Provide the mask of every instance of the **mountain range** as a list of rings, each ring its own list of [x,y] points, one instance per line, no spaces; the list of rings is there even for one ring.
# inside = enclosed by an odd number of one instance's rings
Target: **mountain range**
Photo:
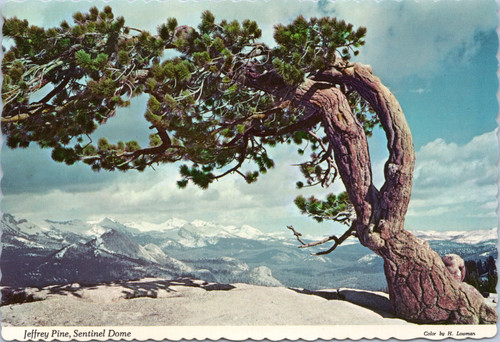
[[[176,278],[187,277],[222,283],[244,282],[257,285],[299,287],[311,289],[339,287],[353,287],[369,290],[381,290],[386,286],[382,259],[352,239],[328,256],[312,256],[309,251],[296,248],[297,242],[289,235],[263,232],[251,226],[226,226],[199,220],[190,222],[174,218],[160,224],[121,222],[108,218],[88,222],[80,220],[59,221],[47,220],[40,225],[4,213],[1,220],[3,249],[1,260],[2,275],[1,286],[39,287],[55,284],[77,283],[91,285],[101,282],[137,279],[148,277]],[[491,255],[497,258],[496,239],[496,229],[482,231],[464,232],[437,232],[427,231],[413,232],[419,237],[427,240],[439,254],[457,253],[465,259],[485,259]]]

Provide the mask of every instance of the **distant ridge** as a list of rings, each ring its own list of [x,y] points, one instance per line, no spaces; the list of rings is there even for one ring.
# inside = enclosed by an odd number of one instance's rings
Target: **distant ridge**
[[[413,231],[411,232],[420,238],[428,241],[445,240],[447,241],[465,244],[476,244],[492,240],[498,239],[497,228],[493,228],[488,230],[459,231]]]
[[[182,228],[202,239],[211,238],[212,242],[218,238],[239,238],[255,240],[286,240],[290,242],[295,242],[287,232],[278,232],[266,233],[256,228],[246,224],[239,226],[219,224],[198,219],[190,221],[173,217],[161,223],[155,223],[143,221],[139,222],[130,221],[123,223],[118,220],[106,217],[98,220],[90,220],[86,221],[78,219],[61,221],[46,219],[45,222],[49,227],[39,227],[25,219],[16,220],[12,214],[4,213],[2,218],[6,222],[16,223],[26,231],[45,231],[53,229],[94,236],[104,229],[112,229],[127,235],[137,235],[152,232],[174,233]],[[475,244],[498,239],[497,227],[489,229],[473,230],[447,230],[443,231],[431,230],[408,230],[418,237],[430,241],[444,240],[464,244]],[[304,235],[306,240],[318,240],[323,238]],[[356,243],[357,239],[351,239],[350,243]]]
[[[93,283],[100,281],[130,280],[146,277],[193,277],[207,281],[231,283],[240,282],[259,285],[307,288],[311,290],[332,287],[352,287],[368,290],[385,289],[387,285],[383,269],[383,260],[361,245],[355,238],[351,238],[332,254],[320,256],[310,254],[328,248],[327,244],[307,250],[297,248],[298,243],[292,234],[265,233],[254,227],[243,224],[238,227],[197,220],[191,222],[174,218],[158,224],[136,223],[122,223],[110,217],[92,221],[74,220],[59,221],[47,220],[39,225],[5,213],[1,220],[3,250],[1,259],[2,275],[1,284],[12,286],[42,286],[86,281]],[[452,232],[416,231],[415,235],[427,240],[433,249],[441,255],[452,253],[460,255],[465,260],[484,260],[491,256],[497,259],[496,229],[472,231]],[[324,237],[303,236],[304,241],[315,241]]]

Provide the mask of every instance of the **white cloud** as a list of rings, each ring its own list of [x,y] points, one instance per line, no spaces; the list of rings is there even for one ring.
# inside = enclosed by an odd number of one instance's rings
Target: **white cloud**
[[[466,60],[475,54],[478,44],[475,38],[477,32],[494,28],[496,24],[495,2],[486,0],[466,1],[407,1],[399,3],[387,0],[382,2],[366,1],[362,2],[340,1],[330,3],[305,1],[243,1],[239,2],[223,1],[173,1],[144,3],[110,2],[116,14],[125,16],[129,25],[153,30],[171,15],[177,17],[180,24],[197,25],[202,10],[210,8],[218,18],[235,19],[254,18],[264,31],[264,41],[272,43],[273,24],[288,22],[298,15],[311,16],[336,16],[368,29],[367,43],[360,56],[361,61],[373,65],[376,73],[394,79],[406,77],[410,75],[431,76],[452,57]],[[315,227],[314,223],[307,219],[301,219],[292,202],[297,193],[294,184],[299,179],[297,168],[288,166],[295,161],[290,147],[275,150],[280,163],[256,184],[248,185],[236,176],[224,179],[205,191],[192,187],[181,191],[176,188],[177,166],[159,168],[157,172],[148,171],[143,174],[129,174],[97,180],[93,177],[73,178],[70,168],[59,175],[59,180],[64,179],[64,187],[48,184],[46,192],[14,194],[7,195],[3,202],[4,210],[18,213],[22,216],[43,216],[49,218],[90,218],[94,215],[106,215],[129,220],[142,220],[158,222],[173,216],[189,219],[210,219],[233,224],[259,222],[273,227],[291,219]],[[417,155],[414,190],[409,214],[410,218],[433,217],[447,217],[451,214],[490,216],[495,205],[496,155],[496,141],[493,132],[477,137],[464,147],[438,139],[421,148]],[[45,26],[56,25],[64,18],[70,20],[74,10],[85,10],[94,5],[103,6],[104,2],[47,2],[32,1],[19,4],[9,3],[4,6],[3,15],[27,18],[35,24]],[[25,170],[29,163],[23,164],[20,175],[40,174],[35,181],[54,180],[53,168],[45,169],[37,163],[33,170]],[[374,159],[375,169],[374,178],[377,185],[383,182],[382,170],[385,159],[378,155]],[[89,182],[86,191],[81,191],[80,187],[67,188],[72,181],[79,185]],[[319,189],[314,188],[305,192],[320,197]],[[136,114],[142,117],[143,109],[131,108]],[[115,128],[99,132],[111,136]],[[417,88],[414,92],[423,93],[426,88]],[[341,190],[340,185],[332,190]]]
[[[187,189],[177,189],[176,182],[178,175],[178,165],[160,166],[156,171],[148,170],[143,173],[129,172],[107,180],[96,184],[89,183],[89,189],[84,189],[83,184],[75,188],[59,188],[55,187],[34,193],[24,192],[7,194],[3,199],[3,207],[5,211],[34,220],[45,218],[65,220],[74,218],[87,219],[95,219],[105,216],[111,217],[124,221],[146,221],[158,223],[173,217],[189,220],[200,219],[233,225],[250,224],[266,230],[282,230],[286,224],[307,222],[308,226],[316,226],[311,220],[301,216],[292,203],[298,192],[295,188],[295,182],[300,179],[298,168],[291,165],[297,160],[290,145],[270,151],[275,156],[276,168],[261,176],[258,182],[250,185],[237,175],[228,176],[212,184],[206,191],[190,184]],[[64,173],[64,179],[71,178],[72,172],[82,172],[63,165],[57,170]],[[310,189],[306,194],[318,194],[318,189]],[[89,180],[93,178],[83,178]]]
[[[292,203],[297,194],[314,195],[321,198],[322,194],[341,191],[342,187],[340,181],[331,189],[314,188],[299,192],[295,187],[295,181],[300,179],[298,168],[290,165],[297,161],[293,146],[285,146],[271,151],[277,162],[277,167],[261,177],[258,183],[248,185],[238,176],[229,176],[215,183],[206,191],[191,185],[185,190],[178,190],[175,183],[178,178],[177,166],[163,166],[154,171],[150,170],[143,173],[129,173],[92,187],[87,191],[57,190],[29,194],[25,193],[7,195],[3,201],[4,210],[28,218],[70,219],[75,218],[90,219],[108,216],[124,221],[147,221],[157,223],[176,217],[188,220],[201,219],[226,224],[250,224],[268,231],[280,231],[287,224],[294,224],[299,230],[316,233],[339,229],[332,226],[315,224],[312,220],[301,216]],[[496,182],[497,139],[494,131],[476,137],[463,146],[438,139],[424,146],[416,153],[417,159],[414,178],[414,186],[407,221],[411,229],[470,228],[475,223],[489,227],[496,222]],[[374,169],[382,169],[384,161],[378,160],[374,162]],[[376,176],[377,184],[382,181],[381,176]],[[71,173],[71,168],[64,169]]]
[[[286,24],[299,15],[310,17],[332,16],[340,18],[352,23],[357,27],[364,26],[368,28],[367,43],[360,55],[360,61],[373,66],[376,73],[386,78],[402,79],[408,75],[431,76],[439,68],[452,58],[466,60],[474,55],[478,47],[477,32],[495,29],[497,21],[495,1],[488,0],[436,1],[427,0],[415,1],[302,1],[275,0],[271,1],[153,1],[146,3],[120,1],[100,2],[90,2],[54,1],[50,2],[28,1],[21,3],[8,3],[4,5],[3,14],[7,16],[17,15],[37,25],[49,26],[59,24],[63,18],[71,22],[71,14],[77,10],[85,11],[92,6],[103,7],[106,3],[112,6],[116,15],[125,16],[128,25],[142,28],[152,31],[169,17],[177,17],[179,24],[198,25],[202,10],[210,9],[218,19],[241,20],[249,18],[256,20],[263,31],[263,41],[269,44],[273,43],[273,26],[278,23]]]
[[[331,3],[328,7],[335,11],[338,16],[346,19],[356,25],[364,26],[368,29],[366,46],[360,54],[360,58],[373,66],[375,72],[385,77],[402,79],[410,75],[427,76],[432,76],[437,69],[444,66],[453,59],[467,60],[475,54],[479,44],[475,36],[479,31],[495,29],[497,24],[496,3],[488,0],[438,1],[423,0],[421,1],[383,1],[379,2],[371,1],[360,2],[355,4],[347,1]]]
[[[438,139],[422,147],[416,154],[416,164],[413,191],[408,216],[414,219],[414,225],[418,218],[425,222],[427,217],[436,217],[436,224],[443,224],[443,221],[448,220],[450,225],[459,223],[470,224],[470,222],[465,223],[467,218],[495,219],[497,186],[496,187],[497,173],[496,163],[498,155],[496,131],[476,136],[467,144],[460,146],[454,143],[446,143],[443,139]]]

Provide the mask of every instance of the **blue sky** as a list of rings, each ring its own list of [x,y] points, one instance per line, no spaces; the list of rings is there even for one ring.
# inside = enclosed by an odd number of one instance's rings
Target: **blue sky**
[[[153,30],[170,16],[176,17],[180,24],[197,25],[202,10],[209,9],[220,19],[255,19],[263,29],[263,41],[271,45],[273,24],[291,22],[299,13],[307,17],[335,16],[368,29],[366,45],[361,51],[358,61],[371,65],[374,71],[399,99],[412,131],[417,157],[414,185],[406,227],[415,230],[458,230],[487,229],[497,226],[496,209],[497,116],[498,110],[496,95],[498,86],[496,53],[498,49],[496,4],[494,0],[430,1],[341,1],[337,2],[319,1],[171,1],[109,2],[116,15],[123,15],[128,25]],[[96,219],[106,216],[125,221],[147,221],[158,223],[172,217],[190,220],[199,219],[234,225],[249,224],[265,231],[282,231],[288,223],[303,231],[318,235],[341,231],[330,223],[317,224],[300,214],[292,202],[299,191],[295,189],[295,182],[300,179],[298,170],[291,165],[297,162],[295,148],[284,146],[270,151],[278,165],[255,184],[247,185],[238,176],[224,178],[205,192],[191,186],[181,192],[175,185],[178,166],[161,166],[143,173],[94,173],[85,165],[66,166],[51,161],[49,152],[34,147],[24,150],[2,149],[3,191],[2,211],[31,219]],[[64,19],[70,21],[73,12],[86,10],[91,6],[104,7],[103,2],[28,1],[4,3],[2,12],[5,17],[18,16],[40,26],[55,26]],[[149,134],[143,115],[145,96],[136,100],[96,132],[95,136],[107,136],[111,139],[136,139],[146,141]],[[383,182],[381,171],[387,154],[383,135],[379,132],[371,140],[371,151],[376,183]],[[338,183],[331,189],[309,189],[304,195],[327,193],[342,190]]]

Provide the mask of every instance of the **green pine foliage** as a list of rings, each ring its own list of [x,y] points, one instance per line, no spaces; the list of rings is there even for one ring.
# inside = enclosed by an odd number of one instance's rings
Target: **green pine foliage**
[[[300,16],[288,25],[276,25],[274,37],[278,45],[274,50],[275,59],[273,63],[274,67],[287,83],[294,85],[302,83],[304,77],[332,66],[340,59],[346,62],[359,54],[359,49],[364,43],[363,39],[366,34],[366,29],[362,27],[355,30],[352,25],[334,18],[325,17],[320,19],[314,18],[307,20]]]
[[[338,195],[333,194],[329,194],[324,201],[320,200],[313,196],[306,198],[301,195],[296,197],[294,201],[295,204],[302,214],[307,215],[311,217],[318,222],[323,222],[323,220],[334,220],[349,225],[352,217],[351,206],[348,196],[346,192],[343,192]]]
[[[71,23],[64,21],[58,27],[40,28],[18,18],[5,18],[3,35],[14,42],[2,61],[3,82],[2,91],[4,106],[2,129],[10,148],[23,148],[35,143],[44,148],[51,148],[53,160],[70,164],[81,160],[95,170],[142,170],[155,164],[183,161],[178,186],[184,189],[190,182],[204,188],[224,175],[238,173],[250,184],[275,166],[267,150],[281,143],[298,144],[298,155],[305,156],[309,152],[309,160],[299,165],[306,181],[297,183],[298,187],[320,185],[327,186],[335,179],[336,173],[325,136],[319,129],[320,122],[310,122],[308,128],[290,129],[304,120],[305,109],[286,102],[282,98],[251,86],[246,81],[248,67],[260,74],[273,73],[281,76],[283,92],[290,92],[306,78],[319,74],[327,68],[348,66],[350,59],[359,53],[366,30],[333,18],[309,18],[299,17],[289,24],[275,26],[276,47],[270,48],[258,40],[263,33],[255,21],[219,20],[209,11],[202,12],[199,26],[193,28],[180,25],[175,18],[169,18],[152,33],[127,26],[123,17],[116,17],[110,6],[100,9],[94,6],[87,12],[76,12]],[[149,146],[141,147],[135,141],[111,143],[104,137],[96,143],[88,138],[97,128],[119,113],[118,108],[129,106],[133,98],[142,94],[148,97],[145,117],[151,128]],[[328,219],[347,220],[342,213],[349,208],[348,199],[343,194],[320,201],[312,198],[295,200],[300,210],[318,220]],[[346,86],[343,91],[368,136],[379,123],[378,119],[366,102]],[[50,89],[40,102],[31,102],[29,97],[43,88]]]

